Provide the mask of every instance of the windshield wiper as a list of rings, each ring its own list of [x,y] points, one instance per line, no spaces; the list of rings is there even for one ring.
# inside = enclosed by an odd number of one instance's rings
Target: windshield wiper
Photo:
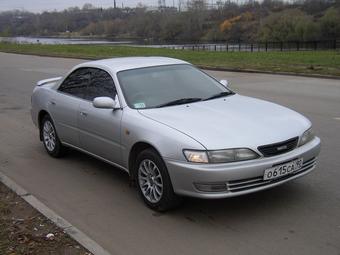
[[[162,104],[161,104],[155,107],[157,107],[158,108],[168,106],[184,104],[189,103],[200,101],[202,101],[202,99],[200,98],[183,98],[175,100]]]
[[[215,94],[207,98],[203,99],[203,101],[209,100],[213,99],[227,96],[235,94],[234,92],[228,91],[224,91],[222,92],[221,92],[217,94]]]

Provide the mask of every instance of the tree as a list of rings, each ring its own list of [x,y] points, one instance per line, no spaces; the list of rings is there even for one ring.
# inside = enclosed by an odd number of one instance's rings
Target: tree
[[[293,9],[289,10],[285,10],[277,13],[272,13],[262,21],[260,27],[259,32],[259,36],[260,40],[265,41],[300,41],[310,39],[316,39],[318,30],[317,26],[314,22],[312,16],[307,15],[301,11],[297,9]]]
[[[97,8],[90,4],[85,4],[82,8],[72,7],[62,11],[54,11],[39,13],[33,13],[21,11],[0,12],[0,34],[7,36],[24,35],[39,36],[64,36],[66,31],[68,36],[91,35],[126,38],[131,37],[157,43],[170,42],[182,42],[219,41],[223,40],[248,42],[261,40],[276,41],[333,39],[340,37],[340,0],[294,0],[290,1],[282,0],[243,0],[238,4],[234,1],[218,0],[212,9],[208,0],[180,0],[181,4],[187,1],[187,9],[182,8],[180,12],[171,7],[164,7],[161,11],[149,8],[141,3],[135,8]]]
[[[333,7],[330,7],[326,12],[324,16],[320,18],[320,24],[323,37],[324,38],[329,39],[333,39],[340,38],[340,10]]]
[[[90,3],[85,3],[82,8],[84,10],[92,10],[96,8]]]

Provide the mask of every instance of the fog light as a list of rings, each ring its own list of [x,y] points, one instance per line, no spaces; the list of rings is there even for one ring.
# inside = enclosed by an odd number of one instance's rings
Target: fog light
[[[199,191],[206,192],[223,192],[228,190],[226,183],[194,183],[194,185]]]

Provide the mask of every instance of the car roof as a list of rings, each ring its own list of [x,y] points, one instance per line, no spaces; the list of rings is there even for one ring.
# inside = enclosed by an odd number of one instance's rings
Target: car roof
[[[181,64],[189,64],[189,63],[178,59],[165,57],[157,57],[151,56],[149,57],[123,57],[106,59],[87,62],[77,65],[74,69],[82,67],[96,67],[101,68],[108,69],[115,73],[125,70],[140,68],[146,67],[166,65]]]

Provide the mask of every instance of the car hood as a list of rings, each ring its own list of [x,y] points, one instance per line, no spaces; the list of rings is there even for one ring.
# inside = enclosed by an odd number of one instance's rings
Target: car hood
[[[234,95],[227,97],[206,101],[168,107],[139,110],[141,114],[156,121],[166,125],[188,135],[200,143],[209,150],[231,148],[238,148],[247,147],[255,150],[259,146],[284,141],[300,135],[311,126],[310,121],[300,114],[283,106],[257,99],[239,95]]]

